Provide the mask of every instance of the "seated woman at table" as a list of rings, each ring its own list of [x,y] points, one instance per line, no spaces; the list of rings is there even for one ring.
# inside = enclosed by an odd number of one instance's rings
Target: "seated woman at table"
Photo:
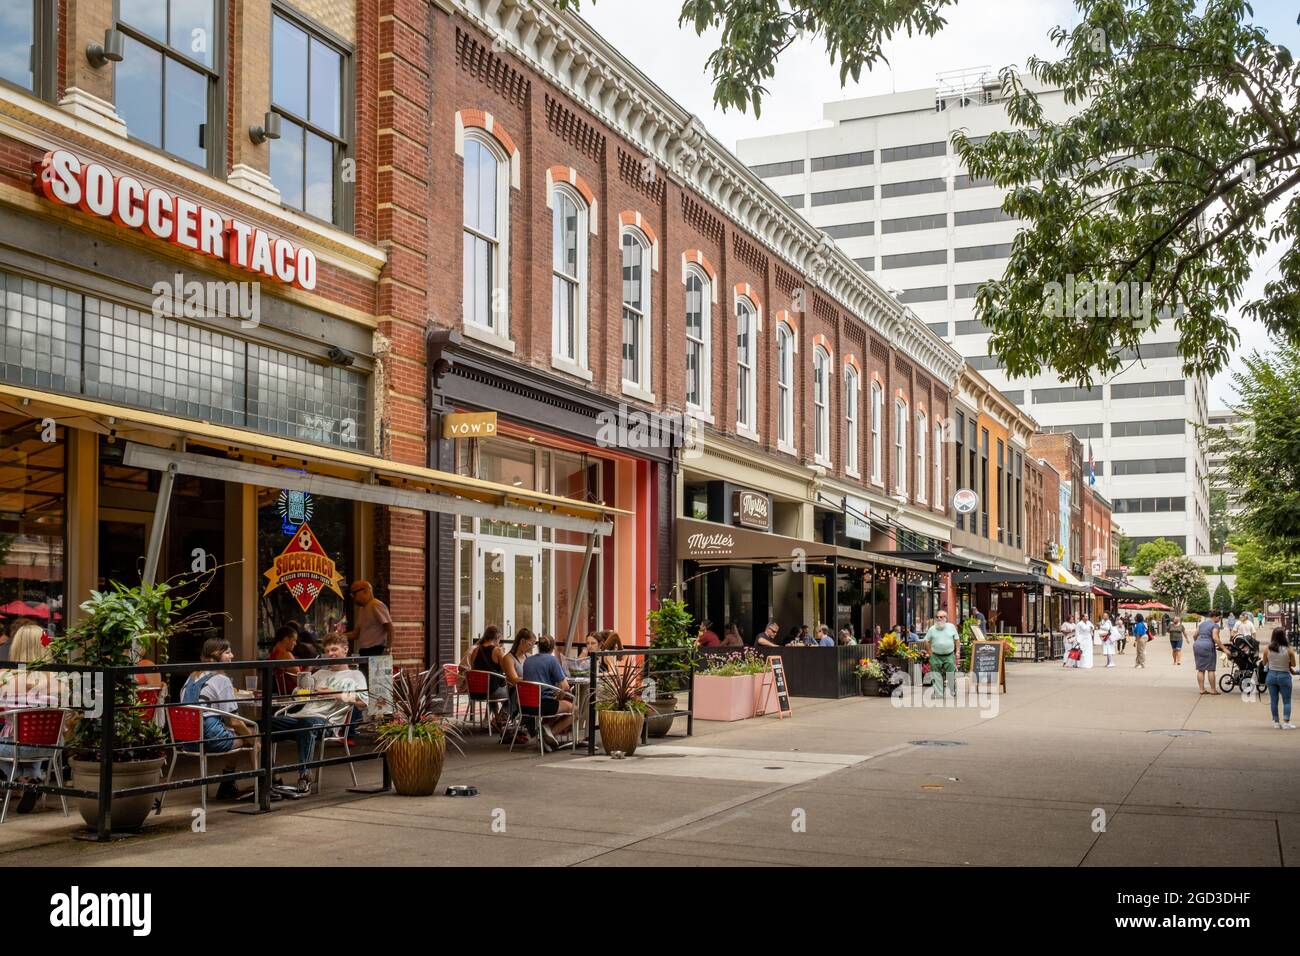
[[[66,679],[62,675],[36,670],[6,670],[0,671],[0,707],[7,709],[58,707],[65,698]],[[11,663],[37,664],[45,660],[48,655],[43,639],[45,632],[41,626],[30,620],[16,622],[8,644]],[[14,782],[37,780],[42,762],[55,757],[55,751],[40,747],[18,746],[16,752],[18,759]],[[13,723],[6,723],[0,731],[0,776],[7,776],[12,766],[9,762],[15,755],[15,745],[11,741],[13,734]],[[35,790],[24,790],[16,807],[18,813],[28,813],[33,809],[40,795]]]
[[[223,713],[223,717],[209,712],[203,715],[203,740],[205,750],[210,753],[229,753],[237,750],[248,749],[252,751],[252,766],[259,766],[258,726],[238,715],[235,691],[228,671],[193,671],[182,688],[179,702],[183,704],[200,705]],[[204,644],[201,653],[201,661],[228,663],[235,658],[229,641],[221,638],[209,638]],[[253,791],[238,789],[233,782],[224,782],[218,787],[217,799],[240,799]],[[186,745],[187,750],[198,751],[198,744]]]
[[[563,732],[571,725],[573,705],[571,700],[565,698],[570,686],[558,659],[554,656],[555,642],[549,635],[544,635],[538,642],[539,653],[528,658],[523,662],[522,675],[524,681],[542,684],[541,693],[541,713],[543,717],[562,714],[549,728],[543,723],[541,729],[546,749],[552,751],[558,748],[558,742],[551,731]]]
[[[497,676],[489,677],[489,708],[493,715],[493,730],[499,732],[503,729],[504,717],[500,703],[509,700],[509,686],[504,673],[503,658],[508,654],[500,643],[501,631],[496,625],[488,625],[478,640],[468,651],[460,669],[466,676],[470,670],[484,671]]]
[[[744,646],[744,641],[737,625],[733,622],[726,625],[724,629],[724,634],[721,646],[732,647],[737,647]]]

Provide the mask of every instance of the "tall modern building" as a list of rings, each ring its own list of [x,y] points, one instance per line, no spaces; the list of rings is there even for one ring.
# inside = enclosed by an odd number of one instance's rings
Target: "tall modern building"
[[[1240,514],[1241,508],[1231,488],[1226,475],[1227,465],[1227,452],[1220,448],[1210,447],[1206,449],[1208,478],[1211,489],[1223,488],[1228,494],[1229,516],[1235,517]],[[1249,427],[1243,418],[1235,412],[1225,409],[1216,409],[1208,413],[1208,422],[1211,429],[1222,430],[1228,437],[1230,447],[1234,439],[1247,437]]]
[[[1187,553],[1203,553],[1209,545],[1207,468],[1198,430],[1207,420],[1206,381],[1184,377],[1172,323],[1152,331],[1138,350],[1124,353],[1121,371],[1085,390],[1050,373],[1012,381],[988,352],[988,333],[974,314],[974,294],[980,283],[1002,274],[1019,224],[1001,211],[1002,190],[965,172],[950,143],[953,132],[964,129],[974,139],[1010,127],[994,72],[977,70],[944,76],[934,88],[826,103],[823,112],[826,125],[800,132],[742,140],[737,147],[740,158],[964,356],[971,365],[1042,424],[1045,431],[1074,431],[1095,461],[1095,488],[1114,504],[1114,516],[1127,535],[1139,543],[1165,536],[1179,542]],[[1071,112],[1059,91],[1036,87],[1048,118],[1063,120]]]

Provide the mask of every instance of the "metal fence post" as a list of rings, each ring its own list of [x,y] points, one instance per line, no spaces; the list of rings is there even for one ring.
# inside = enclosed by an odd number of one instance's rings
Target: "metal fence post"
[[[590,665],[590,680],[587,704],[588,710],[587,733],[588,756],[595,756],[596,711],[595,707],[597,692],[599,670],[603,652],[598,652],[589,655]]]
[[[259,788],[259,809],[264,812],[270,812],[271,794],[273,783],[274,740],[271,735],[271,726],[275,672],[274,665],[268,661],[258,668],[262,675],[259,679],[262,700],[259,732],[261,739],[261,782]]]
[[[114,668],[104,668],[106,691],[104,707],[101,718],[99,785],[97,804],[96,838],[98,842],[108,842],[111,837],[111,813],[113,777],[112,772],[112,759],[115,746],[115,710],[116,672]]]

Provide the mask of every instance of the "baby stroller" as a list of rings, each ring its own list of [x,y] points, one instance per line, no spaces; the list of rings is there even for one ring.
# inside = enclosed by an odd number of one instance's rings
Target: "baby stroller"
[[[1220,691],[1227,692],[1237,689],[1244,693],[1260,692],[1264,685],[1264,667],[1260,658],[1258,641],[1244,635],[1237,635],[1225,646],[1226,653],[1231,669],[1219,677]]]

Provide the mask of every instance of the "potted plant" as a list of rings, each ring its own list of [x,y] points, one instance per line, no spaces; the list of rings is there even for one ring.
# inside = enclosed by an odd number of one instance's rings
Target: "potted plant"
[[[724,655],[710,655],[708,664],[695,677],[692,708],[695,718],[707,720],[732,721],[755,716],[757,700],[755,676],[767,668],[766,661],[748,648],[743,651],[734,652]]]
[[[655,698],[650,704],[652,715],[647,718],[647,732],[649,737],[662,737],[671,730],[677,705],[676,691],[680,688],[683,673],[689,669],[693,653],[651,658],[655,676]],[[651,631],[651,647],[681,649],[693,652],[692,618],[684,601],[670,597],[660,599],[658,607],[648,613],[647,618]]]
[[[601,677],[595,705],[602,747],[607,755],[618,752],[631,756],[639,743],[645,716],[649,708],[641,696],[641,683],[638,667],[619,663]]]
[[[394,671],[391,688],[391,699],[384,702],[392,714],[377,729],[376,749],[384,754],[396,794],[408,796],[428,796],[434,794],[443,767],[448,738],[460,752],[458,735],[441,714],[442,700],[438,693],[443,671],[439,668],[416,673],[400,670]]]
[[[877,645],[876,658],[884,663],[888,663],[897,667],[905,666],[907,662],[906,657],[907,644],[895,632],[891,631],[884,634]]]
[[[92,591],[90,599],[79,606],[85,617],[65,634],[49,641],[51,662],[98,668],[133,666],[141,648],[148,647],[155,660],[165,661],[168,643],[179,634],[211,623],[214,616],[207,612],[183,613],[212,581],[213,571],[192,581],[145,583],[131,588],[114,581],[106,591]],[[165,763],[164,732],[154,721],[152,712],[139,708],[135,681],[128,678],[113,685],[114,743],[112,766],[113,791],[159,784]],[[102,707],[80,718],[66,743],[74,787],[97,794],[100,788]],[[113,800],[110,817],[114,829],[139,829],[156,803],[154,793]],[[98,798],[78,798],[78,810],[88,826],[97,825]],[[193,594],[184,590],[191,584],[198,584]]]
[[[868,658],[861,658],[853,670],[860,682],[860,691],[862,696],[880,696],[881,686],[884,676],[883,666],[879,661]]]

